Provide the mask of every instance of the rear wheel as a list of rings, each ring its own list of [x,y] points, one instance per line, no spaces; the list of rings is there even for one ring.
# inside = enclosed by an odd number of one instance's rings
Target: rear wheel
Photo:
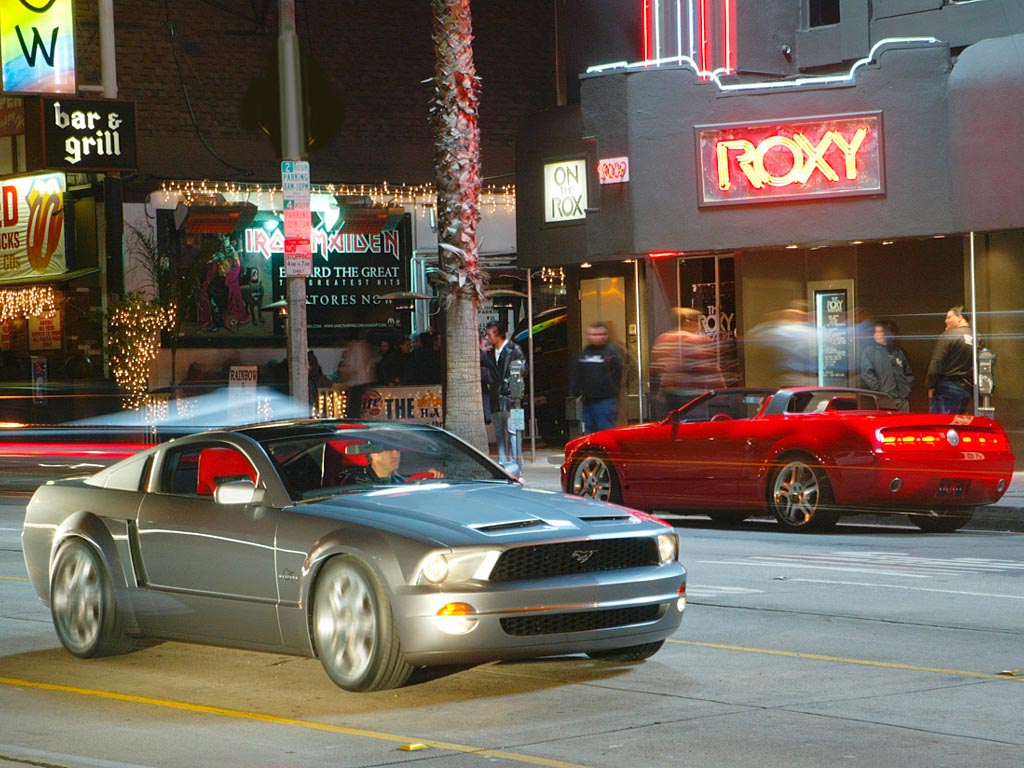
[[[826,530],[835,526],[840,516],[833,506],[832,491],[826,473],[816,461],[808,457],[789,457],[783,459],[772,474],[769,486],[769,503],[772,512],[782,527],[792,531]]]
[[[57,634],[61,642],[70,653],[81,658],[115,655],[129,652],[135,648],[136,641],[125,633],[107,570],[95,549],[84,541],[73,539],[63,545],[58,553],[51,582],[50,599],[52,617]]]
[[[325,671],[339,687],[352,692],[383,690],[403,686],[413,670],[404,660],[389,601],[381,583],[374,572],[356,557],[340,556],[330,560],[324,567],[317,581],[312,618],[315,647]]]
[[[620,504],[622,500],[619,482],[615,469],[603,454],[591,453],[580,458],[574,463],[570,476],[569,493],[583,497]]]
[[[959,530],[971,520],[974,510],[973,506],[965,508],[940,508],[920,512],[910,515],[911,521],[921,530],[928,533],[950,533]]]

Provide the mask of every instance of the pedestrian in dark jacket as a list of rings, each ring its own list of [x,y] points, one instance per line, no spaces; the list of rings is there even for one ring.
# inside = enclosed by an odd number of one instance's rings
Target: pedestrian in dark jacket
[[[605,321],[590,323],[586,331],[587,345],[577,359],[573,369],[570,390],[573,395],[582,398],[584,433],[591,433],[616,427],[619,394],[624,366],[622,353],[617,346],[609,341],[609,332]]]
[[[866,345],[861,355],[860,370],[862,381],[866,388],[889,395],[895,402],[900,412],[909,412],[909,398],[914,378],[909,362],[904,352],[896,343],[896,333],[891,321],[881,319],[874,324],[873,340]]]
[[[931,413],[967,414],[973,395],[974,361],[974,334],[968,320],[963,314],[963,306],[954,306],[947,311],[945,319],[945,330],[936,343],[927,373],[927,384],[930,401],[929,409]]]
[[[513,341],[507,338],[507,325],[501,321],[489,321],[485,326],[487,338],[493,346],[492,355],[495,362],[496,374],[496,383],[492,390],[492,421],[494,425],[499,461],[505,468],[514,474],[519,475],[521,458],[519,443],[511,428],[511,410],[521,407],[521,397],[514,395],[512,384],[513,363],[517,362],[521,364],[522,377],[526,376],[525,357],[521,348]]]

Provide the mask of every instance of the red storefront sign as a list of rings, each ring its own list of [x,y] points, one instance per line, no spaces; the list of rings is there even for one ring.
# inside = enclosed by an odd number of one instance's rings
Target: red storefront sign
[[[882,145],[882,115],[877,113],[818,117],[788,121],[769,121],[739,125],[696,126],[695,130],[700,172],[700,205],[727,205],[825,197],[885,194]]]

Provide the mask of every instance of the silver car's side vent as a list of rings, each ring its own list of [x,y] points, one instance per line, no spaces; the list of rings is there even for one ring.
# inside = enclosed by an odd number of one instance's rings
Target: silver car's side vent
[[[521,520],[492,524],[474,526],[470,526],[483,533],[492,534],[497,534],[529,528],[552,528],[549,524],[543,520],[538,518],[530,518]]]

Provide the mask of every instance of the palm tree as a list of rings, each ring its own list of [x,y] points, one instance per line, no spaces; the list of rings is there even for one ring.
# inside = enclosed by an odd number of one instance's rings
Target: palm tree
[[[480,82],[476,74],[472,48],[472,23],[469,0],[431,0],[435,57],[434,102],[431,110],[435,128],[435,169],[438,194],[437,212],[442,301],[446,311],[447,376],[446,386],[445,426],[476,447],[486,450],[487,442],[482,412],[478,338],[478,306],[483,297],[488,275],[478,268],[477,227],[480,217],[478,203],[481,186],[479,155],[480,134],[477,122]]]

